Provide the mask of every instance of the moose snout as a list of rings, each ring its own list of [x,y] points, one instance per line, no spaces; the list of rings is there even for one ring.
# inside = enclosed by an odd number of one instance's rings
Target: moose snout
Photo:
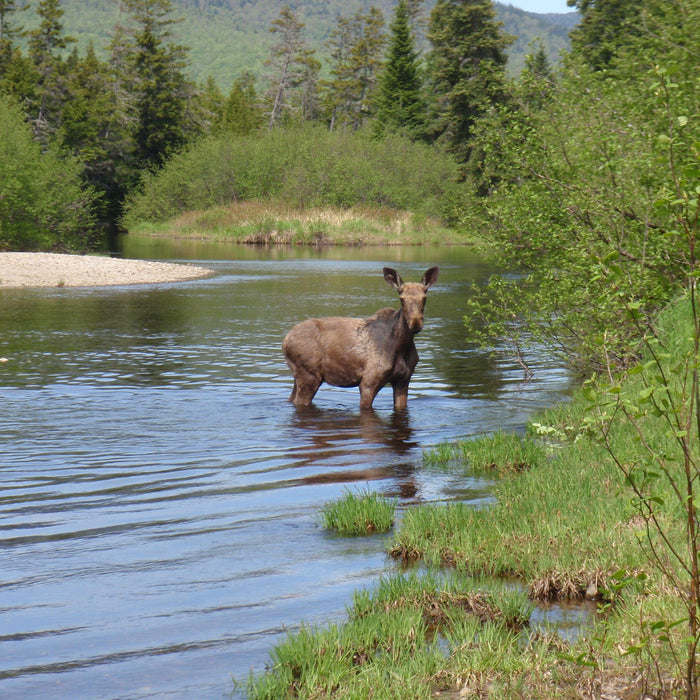
[[[417,334],[422,330],[423,326],[423,319],[418,318],[410,319],[409,326],[412,333]]]

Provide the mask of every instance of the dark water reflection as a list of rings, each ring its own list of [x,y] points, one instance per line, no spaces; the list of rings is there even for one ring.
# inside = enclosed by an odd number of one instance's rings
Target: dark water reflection
[[[318,527],[317,508],[349,488],[373,488],[407,503],[459,498],[479,503],[490,498],[488,482],[432,471],[421,465],[422,450],[443,440],[522,426],[530,413],[567,395],[568,376],[544,358],[535,358],[536,378],[525,384],[519,366],[494,359],[465,344],[464,302],[473,287],[487,278],[490,268],[463,248],[275,251],[151,242],[128,255],[165,259],[194,259],[217,271],[212,278],[196,282],[133,288],[0,290],[0,433],[2,437],[0,511],[0,686],[1,698],[220,698],[232,693],[232,679],[262,668],[276,636],[302,622],[320,622],[341,618],[355,588],[370,583],[388,567],[383,538],[349,539],[332,536]],[[390,389],[380,392],[373,412],[358,411],[358,390],[322,388],[312,409],[297,411],[286,402],[292,383],[279,346],[290,325],[309,315],[367,315],[397,300],[380,275],[382,264],[394,264],[406,279],[417,279],[429,265],[441,265],[441,282],[429,292],[425,331],[417,338],[421,360],[410,389],[408,413],[394,415]]]

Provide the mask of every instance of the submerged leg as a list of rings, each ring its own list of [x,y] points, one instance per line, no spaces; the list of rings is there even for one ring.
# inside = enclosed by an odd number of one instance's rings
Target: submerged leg
[[[394,384],[393,387],[394,410],[398,411],[402,411],[406,410],[407,406],[408,388],[409,384],[407,383]]]
[[[322,382],[322,378],[309,372],[302,368],[295,368],[295,379],[294,388],[290,397],[290,401],[297,407],[310,405]]]
[[[367,383],[363,381],[360,384],[360,408],[363,409],[371,408],[375,397],[383,385],[379,383]]]

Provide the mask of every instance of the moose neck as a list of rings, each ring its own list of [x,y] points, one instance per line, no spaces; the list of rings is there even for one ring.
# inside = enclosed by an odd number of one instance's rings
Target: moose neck
[[[394,325],[394,336],[397,343],[401,346],[411,345],[416,332],[412,331],[410,327],[405,313],[403,307],[397,311],[397,313]]]

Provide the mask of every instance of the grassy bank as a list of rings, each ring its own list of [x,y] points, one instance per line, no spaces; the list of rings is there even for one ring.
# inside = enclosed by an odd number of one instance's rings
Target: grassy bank
[[[242,201],[201,211],[188,212],[166,222],[135,224],[130,229],[130,234],[269,245],[287,244],[302,245],[340,245],[461,244],[469,242],[466,236],[441,224],[436,220],[409,212],[377,207],[335,208],[331,207],[299,208],[279,202]]]
[[[697,347],[688,349],[688,306],[676,305],[659,324],[665,334],[660,345],[651,345],[644,363],[607,389],[582,388],[571,401],[536,417],[523,437],[498,433],[482,439],[442,447],[425,457],[430,463],[469,474],[482,470],[497,475],[496,503],[480,510],[459,503],[408,508],[388,550],[400,562],[411,565],[407,573],[401,566],[372,589],[356,593],[344,625],[303,629],[274,648],[268,671],[247,684],[250,698],[315,697],[376,698],[484,697],[499,698],[658,697],[687,697],[682,685],[688,648],[687,571],[682,557],[687,538],[683,518],[683,463],[698,464],[697,432],[689,443],[675,427],[670,433],[664,406],[675,406],[674,397],[694,399],[685,382],[697,371]],[[565,641],[552,630],[530,624],[531,606],[564,599],[587,599],[597,600],[599,613],[574,641]],[[645,455],[662,454],[663,466],[654,469]]]

